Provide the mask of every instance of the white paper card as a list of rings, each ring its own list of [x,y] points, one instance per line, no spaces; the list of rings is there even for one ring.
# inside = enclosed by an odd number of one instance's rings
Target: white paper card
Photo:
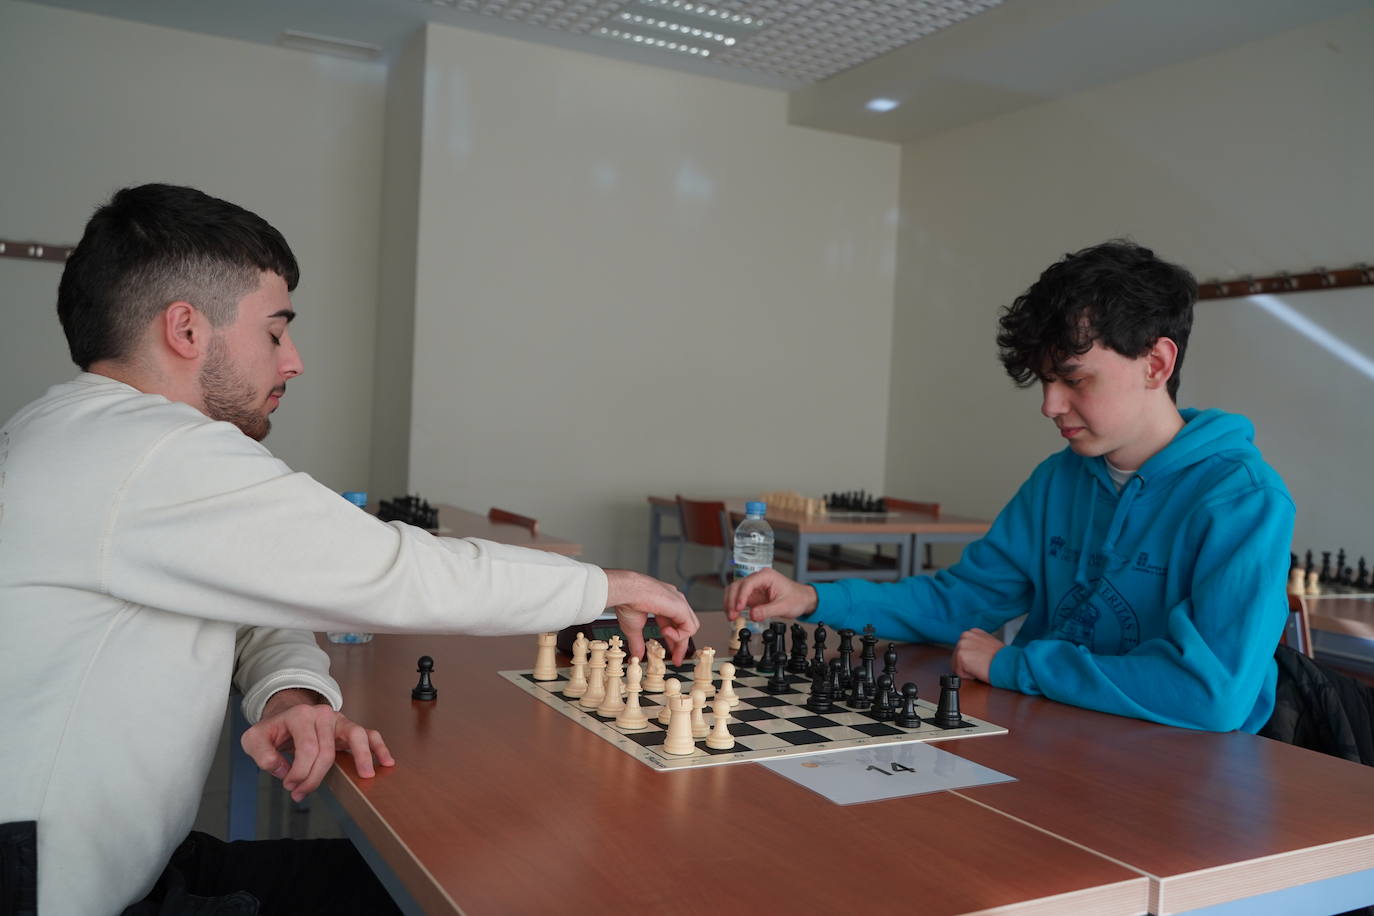
[[[764,766],[839,804],[843,805],[1016,780],[1011,777],[924,743],[911,743],[846,750],[760,762]]]

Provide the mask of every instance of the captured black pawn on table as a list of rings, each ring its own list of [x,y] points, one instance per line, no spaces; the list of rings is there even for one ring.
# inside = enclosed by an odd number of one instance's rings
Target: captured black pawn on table
[[[437,689],[431,684],[431,676],[434,666],[433,660],[429,655],[419,657],[417,664],[417,670],[420,675],[417,685],[411,690],[412,700],[431,701],[437,699]]]

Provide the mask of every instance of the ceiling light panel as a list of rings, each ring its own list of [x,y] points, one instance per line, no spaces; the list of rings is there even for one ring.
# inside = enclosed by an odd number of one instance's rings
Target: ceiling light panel
[[[717,0],[711,4],[680,0],[418,0],[424,3],[567,32],[595,35],[674,53],[705,58],[735,67],[807,83],[818,81],[999,5],[1003,0]]]

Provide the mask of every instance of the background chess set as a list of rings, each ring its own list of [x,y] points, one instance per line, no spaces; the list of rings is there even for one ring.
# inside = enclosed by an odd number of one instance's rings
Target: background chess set
[[[505,679],[650,767],[667,770],[766,760],[876,745],[937,741],[1006,733],[1007,729],[964,714],[964,726],[946,729],[926,722],[916,729],[903,729],[890,722],[878,722],[867,710],[853,710],[837,699],[834,711],[821,715],[805,708],[812,679],[789,673],[790,693],[771,695],[763,688],[770,676],[738,667],[733,685],[741,703],[731,709],[729,729],[737,744],[730,750],[715,750],[698,741],[692,755],[676,756],[662,751],[668,728],[656,721],[666,694],[643,692],[639,701],[650,720],[646,728],[631,732],[617,727],[612,719],[598,716],[594,710],[582,709],[577,700],[560,694],[570,681],[571,668],[558,668],[556,681],[534,681],[532,670],[498,672]],[[684,694],[691,691],[695,664],[690,660],[679,666],[668,666],[666,675],[682,681]],[[916,703],[923,720],[934,716],[936,705],[921,698]]]
[[[1340,597],[1374,597],[1374,572],[1368,565],[1364,556],[1360,556],[1355,566],[1348,565],[1346,549],[1341,549],[1335,553],[1334,565],[1331,551],[1321,551],[1320,567],[1314,560],[1314,551],[1306,551],[1304,562],[1300,563],[1296,554],[1291,555],[1290,577],[1288,592],[1295,595],[1306,596],[1330,595]],[[1355,561],[1352,553],[1348,559]]]

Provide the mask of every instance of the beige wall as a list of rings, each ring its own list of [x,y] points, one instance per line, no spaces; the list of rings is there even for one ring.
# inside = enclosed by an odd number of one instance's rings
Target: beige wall
[[[550,531],[580,538],[588,560],[643,565],[646,493],[744,494],[783,487],[807,491],[879,485],[884,471],[898,156],[896,146],[787,127],[784,94],[431,25],[428,36],[411,462],[412,488],[482,510],[493,504],[535,515]]]
[[[6,0],[0,0],[0,84],[9,87],[0,98],[0,237],[74,244],[92,210],[122,186],[154,181],[191,185],[254,210],[285,233],[302,266],[302,282],[293,299],[300,315],[292,331],[305,357],[306,373],[291,384],[268,445],[287,462],[338,489],[362,487],[367,481],[375,313],[383,107],[385,72],[381,66],[326,58]],[[0,421],[51,385],[74,375],[54,309],[60,265],[0,260],[0,300],[5,330],[0,339]]]
[[[1374,10],[1367,10],[1124,82],[947,133],[903,150],[899,257],[888,451],[887,490],[942,501],[954,512],[994,513],[1041,458],[1063,446],[1050,422],[1040,417],[1038,392],[1014,390],[996,360],[996,314],[1064,252],[1125,234],[1188,266],[1202,279],[1369,262],[1374,231]],[[1180,403],[1236,409],[1257,419],[1259,445],[1287,480],[1299,505],[1297,545],[1345,547],[1374,555],[1369,523],[1370,487],[1364,468],[1374,447],[1373,381],[1261,311],[1241,303],[1201,303],[1183,377]],[[1291,304],[1374,357],[1374,292],[1318,294]]]

